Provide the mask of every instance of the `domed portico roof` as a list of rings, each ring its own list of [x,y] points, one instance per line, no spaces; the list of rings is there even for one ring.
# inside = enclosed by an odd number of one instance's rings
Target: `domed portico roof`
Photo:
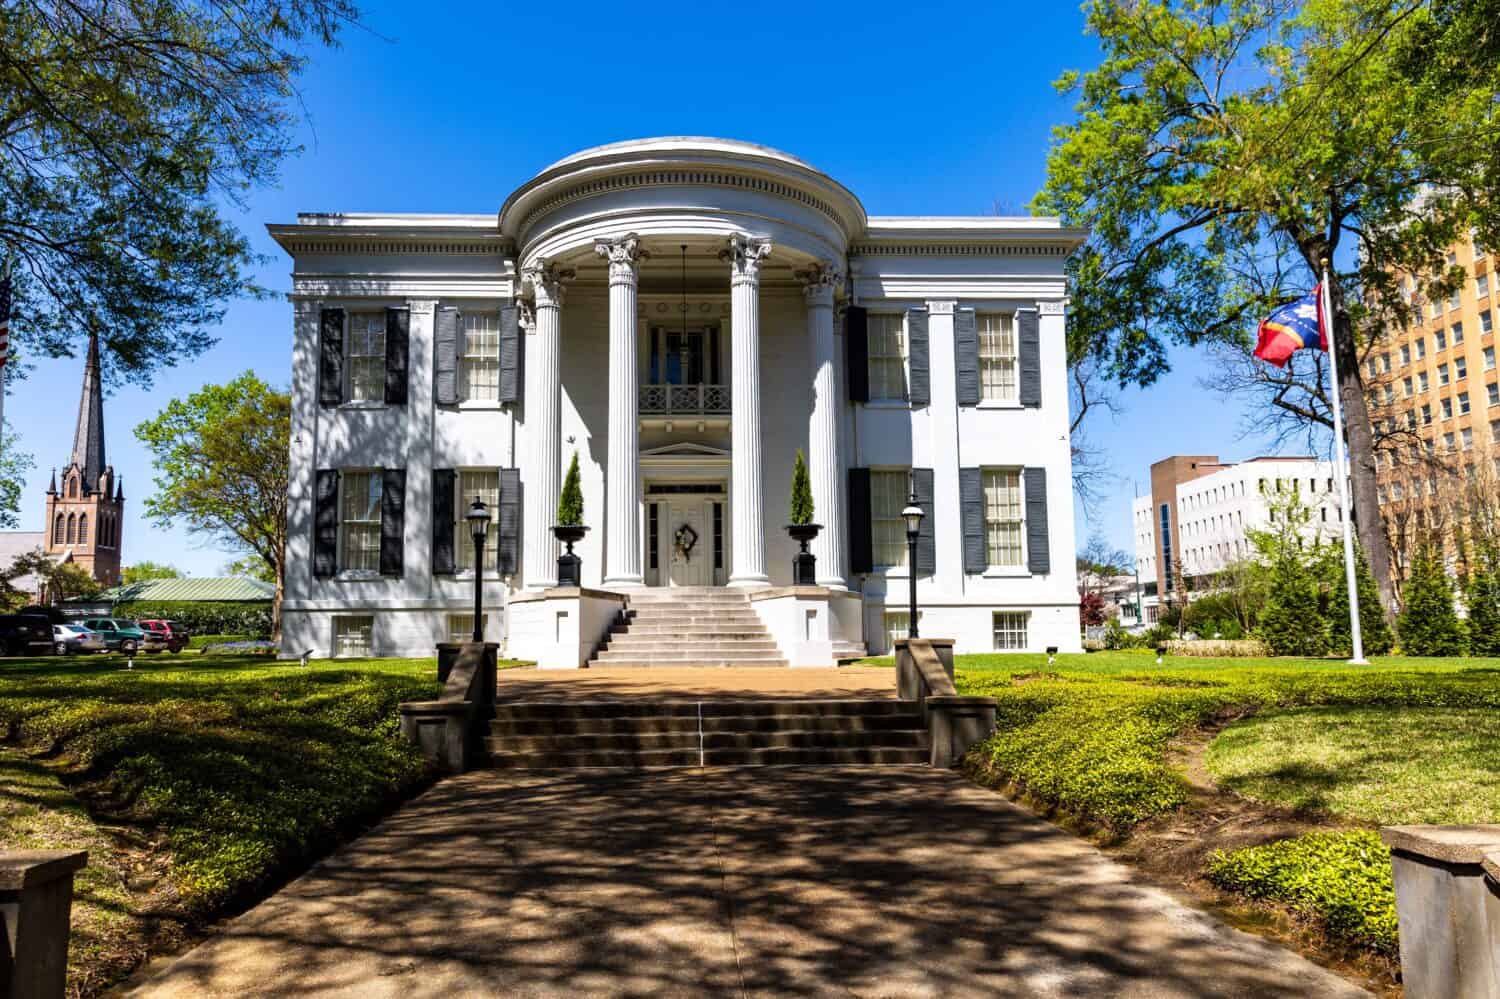
[[[575,153],[549,166],[508,196],[500,212],[501,234],[514,240],[523,261],[538,256],[554,257],[587,248],[595,238],[629,230],[645,236],[675,234],[713,236],[743,233],[767,236],[786,249],[813,257],[842,257],[850,243],[864,234],[868,219],[862,204],[846,187],[799,158],[765,146],[729,139],[681,136],[616,142]]]

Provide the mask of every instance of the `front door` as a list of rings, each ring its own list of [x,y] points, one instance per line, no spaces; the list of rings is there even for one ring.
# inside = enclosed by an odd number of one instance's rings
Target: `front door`
[[[669,581],[671,586],[712,586],[714,552],[711,501],[701,496],[675,497],[666,503],[665,542],[670,570]]]

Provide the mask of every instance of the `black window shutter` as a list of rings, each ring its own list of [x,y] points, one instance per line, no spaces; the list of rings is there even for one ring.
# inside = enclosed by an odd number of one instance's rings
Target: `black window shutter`
[[[871,474],[869,468],[852,467],[848,471],[848,498],[849,518],[848,531],[849,537],[851,572],[856,574],[872,572],[873,567],[872,511],[871,502]]]
[[[917,542],[917,573],[923,575],[933,575],[936,571],[934,472],[929,468],[913,468],[912,473],[912,483],[918,506],[922,508],[925,514],[920,526]]]
[[[496,544],[497,570],[503,577],[517,574],[520,570],[523,491],[519,468],[502,468],[499,472],[499,493],[498,536]]]
[[[1050,564],[1046,470],[1040,467],[1029,467],[1024,470],[1026,531],[1028,551],[1028,570],[1033,574],[1046,574],[1050,572]]]
[[[1016,313],[1019,361],[1019,394],[1021,404],[1026,407],[1041,407],[1040,345],[1038,315],[1036,309],[1023,309]]]
[[[386,308],[386,336],[385,340],[386,358],[384,401],[388,404],[405,405],[408,397],[409,339],[410,310],[406,308],[393,308]]]
[[[455,529],[455,497],[457,474],[455,469],[433,469],[432,501],[432,571],[434,575],[452,575],[456,570]]]
[[[339,482],[339,471],[332,469],[320,469],[316,471],[313,559],[314,576],[318,578],[328,578],[334,576],[337,571],[339,521],[338,516]]]
[[[501,308],[499,315],[499,401],[503,403],[521,403],[524,393],[524,341],[519,323],[519,308],[513,304]]]
[[[978,405],[981,400],[981,388],[979,374],[979,351],[976,314],[973,308],[958,308],[955,313],[954,330],[957,405],[970,406]]]
[[[976,468],[960,468],[959,473],[960,495],[962,518],[964,573],[969,574],[981,574],[988,568],[982,469]]]
[[[848,396],[851,402],[869,402],[868,341],[868,313],[863,307],[851,306],[846,311],[845,324],[846,365]]]
[[[404,468],[394,469],[384,469],[382,473],[380,564],[380,575],[399,577],[404,574],[404,516],[406,472]]]
[[[330,308],[321,310],[320,329],[319,401],[324,407],[339,406],[343,401],[343,369],[344,309]]]
[[[909,402],[914,407],[930,405],[930,355],[928,325],[929,314],[927,308],[908,308],[906,315],[909,375]]]
[[[439,405],[453,405],[458,402],[457,369],[459,352],[458,309],[451,307],[444,307],[437,310],[434,326],[434,352],[435,402]]]

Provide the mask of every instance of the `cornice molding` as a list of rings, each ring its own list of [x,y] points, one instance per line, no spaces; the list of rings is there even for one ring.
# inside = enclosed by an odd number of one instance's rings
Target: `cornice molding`
[[[1013,257],[1017,256],[1066,257],[1071,253],[1072,246],[1050,242],[906,242],[896,243],[857,241],[850,248],[850,256],[930,256]]]

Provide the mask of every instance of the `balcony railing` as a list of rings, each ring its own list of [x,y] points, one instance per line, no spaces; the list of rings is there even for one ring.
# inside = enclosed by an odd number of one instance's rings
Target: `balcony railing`
[[[726,385],[706,384],[686,385],[664,384],[646,384],[639,387],[639,412],[642,416],[649,415],[727,415],[730,411],[730,387]]]

